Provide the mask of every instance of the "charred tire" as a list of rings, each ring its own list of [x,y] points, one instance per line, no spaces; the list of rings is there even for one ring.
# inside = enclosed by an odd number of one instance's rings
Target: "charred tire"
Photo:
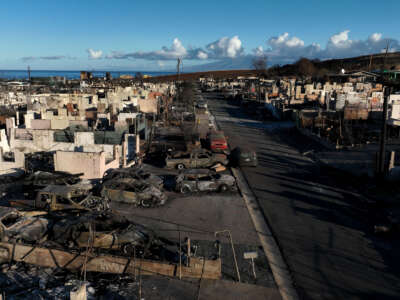
[[[127,243],[127,244],[122,245],[121,249],[124,254],[127,255],[131,256],[134,255],[134,249],[135,247],[131,244]]]
[[[152,207],[155,202],[157,202],[157,199],[154,197],[150,198],[142,199],[141,202],[141,206],[147,208],[148,208]]]
[[[176,167],[176,169],[181,170],[185,169],[185,165],[183,164],[177,164]]]
[[[225,184],[221,184],[219,187],[219,192],[226,192],[228,190],[228,186]]]
[[[186,185],[182,186],[180,190],[181,190],[181,193],[186,194],[190,193],[191,191],[190,187]]]

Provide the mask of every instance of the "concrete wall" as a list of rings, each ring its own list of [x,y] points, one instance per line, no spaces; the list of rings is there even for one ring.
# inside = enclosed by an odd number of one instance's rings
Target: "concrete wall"
[[[34,119],[36,120],[31,120],[31,128],[34,129],[51,129],[51,122],[50,120],[40,119]]]
[[[119,152],[115,150],[115,158],[107,164],[105,152],[81,152],[61,151],[57,151],[54,155],[54,160],[55,170],[58,171],[68,172],[74,174],[81,173],[85,173],[81,177],[85,179],[95,179],[102,178],[105,171],[111,168],[118,168],[120,164],[119,163]]]
[[[69,122],[69,126],[80,126],[84,128],[88,128],[88,121],[84,120],[70,120]]]
[[[61,130],[67,128],[69,125],[69,120],[67,119],[52,119],[51,122],[51,129],[55,130],[57,129]]]
[[[157,99],[138,99],[138,103],[139,109],[141,112],[148,113],[157,113],[157,109],[158,101]]]
[[[12,150],[16,149],[25,153],[29,153],[43,151],[62,151],[105,152],[106,158],[108,160],[112,158],[114,154],[114,145],[104,144],[94,144],[94,138],[92,139],[93,132],[76,132],[75,134],[74,143],[62,142],[54,141],[54,134],[55,130],[43,130],[21,129],[14,129],[11,131],[10,144],[11,151]],[[121,151],[121,145],[116,145],[118,151]],[[93,143],[89,142],[93,141]]]
[[[75,132],[74,137],[74,144],[78,146],[82,146],[93,145],[95,144],[94,137],[94,132]]]
[[[74,174],[81,173],[85,174],[81,177],[86,179],[101,178],[103,174],[100,170],[103,170],[102,165],[105,165],[105,153],[103,152],[96,153],[74,152],[61,151],[57,151],[54,155],[54,163],[56,171],[61,171],[68,172]]]
[[[9,152],[10,150],[10,149],[6,134],[6,130],[5,129],[1,129],[0,132],[0,151],[2,148],[3,152]]]
[[[24,168],[25,162],[25,157],[23,153],[18,151],[15,151],[14,153],[15,161],[13,162],[4,161],[3,156],[3,151],[0,147],[0,174],[3,174],[14,171],[14,169],[19,169]]]

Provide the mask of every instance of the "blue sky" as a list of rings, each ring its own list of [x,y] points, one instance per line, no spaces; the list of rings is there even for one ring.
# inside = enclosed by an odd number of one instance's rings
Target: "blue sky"
[[[384,0],[379,2],[366,0],[328,1],[257,1],[222,1],[127,1],[123,0],[105,1],[99,0],[39,1],[2,1],[0,8],[1,45],[0,50],[0,69],[25,69],[27,65],[37,69],[124,69],[159,70],[173,68],[177,57],[184,58],[184,66],[226,62],[244,66],[255,55],[266,55],[271,63],[288,63],[302,56],[322,59],[380,52],[390,38],[391,51],[400,51],[399,41],[400,37],[398,13],[400,9],[400,0]]]

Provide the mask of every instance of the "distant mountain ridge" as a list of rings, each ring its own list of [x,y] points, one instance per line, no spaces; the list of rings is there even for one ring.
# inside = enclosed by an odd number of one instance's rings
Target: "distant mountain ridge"
[[[382,68],[385,63],[385,69],[400,69],[400,52],[396,52],[387,54],[383,53],[366,55],[355,57],[331,59],[321,61],[308,58],[312,60],[317,68],[324,68],[333,71],[340,71],[342,68],[349,71],[356,70],[362,70],[371,71]],[[186,67],[184,72],[202,72],[209,71],[232,70],[245,70],[252,69],[252,62],[255,57],[248,55],[245,56],[218,61],[201,65]],[[292,64],[281,65],[282,69],[289,69],[295,62]]]

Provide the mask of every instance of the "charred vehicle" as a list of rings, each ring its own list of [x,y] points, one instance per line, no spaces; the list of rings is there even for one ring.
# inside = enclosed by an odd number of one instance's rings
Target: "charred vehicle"
[[[216,191],[223,192],[236,189],[235,180],[233,176],[225,174],[219,174],[213,171],[206,169],[193,169],[191,170],[185,170],[180,173],[176,178],[176,190],[182,193],[196,192],[201,191]]]
[[[237,148],[233,149],[230,155],[230,160],[233,166],[237,167],[246,166],[257,167],[258,163],[258,161],[256,153],[254,150],[248,148],[236,147]]]
[[[47,213],[43,212],[20,212],[14,208],[8,207],[1,207],[0,212],[0,241],[11,241],[16,242],[20,241],[28,243],[38,242],[44,238],[47,233],[50,223],[48,219],[41,216]]]
[[[139,181],[145,181],[159,188],[163,188],[163,179],[158,176],[151,174],[140,168],[132,167],[130,168],[129,168],[110,169],[106,171],[103,177],[102,182],[105,182],[109,180],[114,180],[122,178],[130,178]]]
[[[166,158],[166,168],[175,168],[181,170],[187,168],[206,168],[211,167],[218,164],[227,165],[229,161],[228,160],[226,155],[222,154],[218,154],[214,153],[202,149],[200,150],[195,150],[191,152],[180,154],[175,156],[171,155]]]
[[[107,210],[109,207],[109,203],[100,197],[93,196],[90,192],[92,186],[90,185],[77,184],[77,185],[66,186],[58,185],[49,185],[39,191],[34,201],[34,208],[41,208],[52,211],[71,209],[86,210]]]
[[[141,225],[129,221],[122,216],[109,213],[88,212],[88,213],[77,215],[70,215],[62,218],[54,223],[51,233],[52,240],[63,247],[79,249],[92,247],[100,251],[111,251],[131,256],[157,260],[165,260],[175,262],[179,262],[179,244],[158,236],[151,230]],[[182,248],[182,253],[186,253],[187,249]],[[187,259],[183,254],[182,259]]]
[[[37,188],[44,187],[51,184],[56,185],[71,185],[79,183],[81,181],[80,177],[84,173],[78,174],[72,174],[64,172],[55,172],[37,171],[30,174],[25,177],[23,185],[24,185],[24,189],[28,191]]]
[[[139,181],[135,179],[131,178],[121,178],[113,180],[108,180],[103,183],[103,188],[101,192],[102,197],[103,197],[110,202],[117,202],[130,204],[134,205],[138,207],[144,207],[146,208],[160,206],[165,204],[167,200],[167,196],[162,189],[154,185],[144,181]]]

